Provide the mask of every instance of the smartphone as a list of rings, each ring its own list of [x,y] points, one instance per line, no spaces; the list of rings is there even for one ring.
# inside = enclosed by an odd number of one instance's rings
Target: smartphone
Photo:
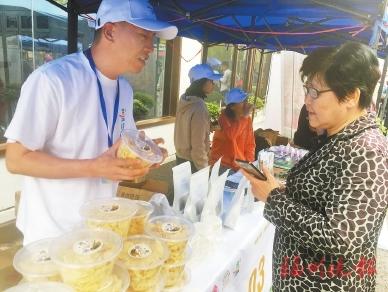
[[[254,165],[250,162],[242,160],[236,159],[235,161],[237,165],[245,170],[249,173],[253,175],[257,178],[261,180],[266,181],[267,179],[265,175]]]

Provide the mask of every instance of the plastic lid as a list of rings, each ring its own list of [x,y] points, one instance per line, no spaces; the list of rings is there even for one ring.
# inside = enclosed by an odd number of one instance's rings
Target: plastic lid
[[[123,198],[107,198],[105,199],[100,199],[92,201],[87,202],[81,207],[80,212],[81,216],[88,220],[99,221],[105,222],[108,221],[119,221],[131,218],[137,211],[137,205],[131,200]]]
[[[120,262],[126,269],[135,270],[146,270],[154,268],[159,266],[163,264],[169,256],[169,251],[165,243],[157,239],[144,235],[135,235],[127,238],[124,242],[124,247],[119,257]]]
[[[121,237],[115,233],[109,230],[99,229],[80,229],[63,235],[53,240],[50,251],[52,259],[56,264],[70,268],[81,268],[97,266],[106,262],[114,260],[121,250],[123,245]]]
[[[62,283],[56,282],[38,282],[34,283],[24,283],[10,288],[4,291],[5,292],[53,292],[51,291],[60,292],[76,292],[72,288]]]
[[[137,200],[133,200],[133,201],[137,206],[137,211],[134,217],[147,216],[149,216],[154,210],[154,206],[150,203],[145,201]]]
[[[189,239],[193,235],[194,231],[193,224],[189,221],[181,217],[177,216],[157,216],[150,219],[145,227],[146,233],[150,235],[164,240],[175,241],[184,241]]]
[[[13,261],[13,265],[16,271],[27,277],[46,277],[52,276],[58,274],[58,270],[55,264],[52,260],[49,254],[49,247],[53,239],[44,239],[32,243],[27,245],[21,249],[17,251],[14,257]]]
[[[123,130],[121,133],[122,140],[128,148],[131,151],[140,158],[152,164],[156,163],[160,163],[163,159],[163,155],[159,147],[149,138],[136,130]]]

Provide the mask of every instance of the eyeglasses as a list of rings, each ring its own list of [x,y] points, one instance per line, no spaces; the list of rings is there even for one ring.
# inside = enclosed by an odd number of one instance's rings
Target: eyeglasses
[[[320,94],[327,92],[332,91],[331,89],[322,90],[320,91],[316,89],[305,84],[303,86],[305,94],[305,95],[309,95],[312,99],[316,99],[318,98]]]

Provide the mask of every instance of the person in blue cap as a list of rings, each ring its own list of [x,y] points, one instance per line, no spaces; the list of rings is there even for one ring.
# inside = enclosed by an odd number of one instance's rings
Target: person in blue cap
[[[224,101],[225,101],[226,107],[221,113],[219,120],[220,129],[215,131],[213,138],[210,160],[210,164],[214,164],[222,156],[221,165],[224,169],[230,168],[234,170],[238,170],[238,166],[235,162],[236,159],[248,161],[255,161],[255,142],[252,124],[252,120],[249,114],[251,107],[247,102],[247,93],[238,88],[234,88],[226,93]]]
[[[180,98],[178,105],[174,133],[174,142],[176,150],[176,159],[177,165],[186,161],[191,161],[192,173],[207,166],[208,166],[208,157],[210,145],[209,137],[210,131],[210,117],[204,99],[214,90],[214,81],[219,79],[223,76],[220,74],[215,74],[210,66],[206,64],[199,64],[191,68],[189,72],[189,76],[191,84]]]
[[[153,50],[154,37],[173,39],[177,34],[177,28],[171,24],[157,20],[150,2],[142,0],[103,0],[97,12],[94,41],[90,49],[54,60],[42,66],[30,75],[22,87],[21,94],[15,114],[5,134],[8,140],[6,156],[7,169],[12,173],[24,175],[24,180],[17,222],[17,227],[22,231],[25,244],[44,238],[57,236],[72,229],[81,223],[79,208],[86,201],[115,195],[119,180],[131,180],[148,172],[149,168],[145,168],[136,160],[116,158],[116,152],[120,142],[120,133],[122,129],[137,129],[133,117],[133,91],[127,80],[120,75],[127,72],[140,73]]]

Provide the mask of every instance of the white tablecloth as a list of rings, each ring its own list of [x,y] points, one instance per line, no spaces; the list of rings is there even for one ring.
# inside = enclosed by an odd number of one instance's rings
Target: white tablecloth
[[[199,262],[194,262],[191,266],[191,279],[187,286],[182,290],[186,292],[205,292],[209,291],[216,292],[228,292],[245,291],[250,292],[269,291],[271,286],[272,266],[272,250],[274,230],[274,226],[264,219],[262,214],[263,210],[263,204],[256,202],[254,212],[241,215],[238,222],[235,230],[224,228],[222,234],[222,239],[216,250],[207,258]]]

